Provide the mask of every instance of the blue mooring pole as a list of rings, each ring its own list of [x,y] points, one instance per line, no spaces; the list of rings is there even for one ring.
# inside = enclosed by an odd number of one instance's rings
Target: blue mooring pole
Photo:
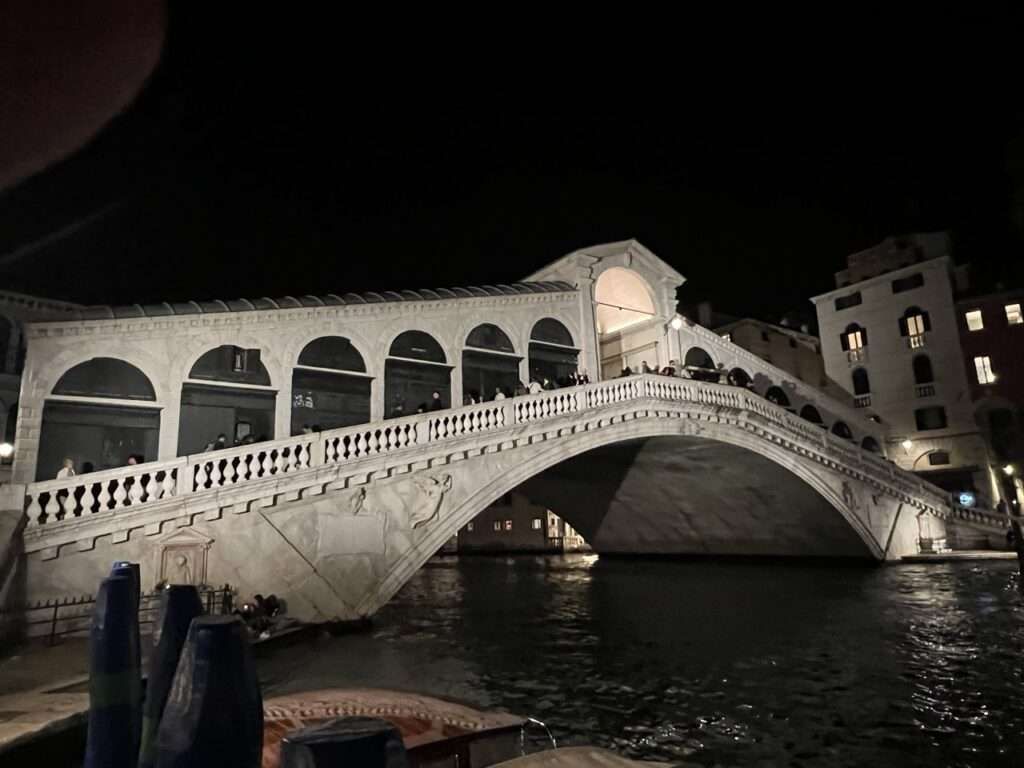
[[[245,625],[235,616],[200,616],[192,622],[158,730],[156,768],[259,768],[262,752],[263,710],[259,686]]]
[[[148,666],[148,676],[142,723],[142,737],[138,764],[140,768],[152,768],[156,764],[158,728],[177,667],[193,619],[203,614],[203,606],[197,588],[191,585],[169,585],[161,592],[160,613],[154,629],[154,647]]]
[[[105,578],[99,587],[90,633],[90,672],[89,691],[90,701],[85,768],[131,768],[136,765],[138,757],[138,741],[130,727],[139,699],[141,680],[138,667],[137,624],[137,607],[134,584],[129,576],[119,575]]]

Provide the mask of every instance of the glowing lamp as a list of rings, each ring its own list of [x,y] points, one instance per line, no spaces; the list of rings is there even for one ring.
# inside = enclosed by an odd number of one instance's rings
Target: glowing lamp
[[[1015,467],[1011,464],[1006,464],[1001,470],[1008,476],[1013,476],[1015,473]]]
[[[683,325],[683,319],[677,315],[670,320],[670,325],[672,329],[677,331],[681,329]]]
[[[913,441],[909,439],[905,439],[901,444],[905,451],[909,451],[913,446]]]
[[[10,443],[4,442],[0,444],[0,459],[4,459],[9,458],[13,455],[14,451],[14,446]]]

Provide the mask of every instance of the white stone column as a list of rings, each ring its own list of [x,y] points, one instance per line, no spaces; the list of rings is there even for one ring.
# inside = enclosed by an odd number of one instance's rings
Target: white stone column
[[[379,375],[375,375],[371,381],[370,388],[370,422],[376,422],[385,419],[384,396],[384,376],[383,369],[380,369]]]
[[[590,377],[591,381],[597,381],[601,378],[600,355],[600,343],[596,325],[595,280],[589,276],[590,268],[581,267],[577,276],[576,281],[579,292],[579,302],[581,337],[578,341],[580,348],[580,358],[579,367],[585,370]]]

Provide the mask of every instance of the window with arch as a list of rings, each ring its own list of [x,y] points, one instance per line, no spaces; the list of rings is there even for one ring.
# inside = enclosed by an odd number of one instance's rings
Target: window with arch
[[[257,349],[248,349],[233,345],[222,345],[204,353],[194,364],[189,373],[189,379],[236,383],[263,386],[271,386],[271,380],[268,372],[261,359],[261,351]]]
[[[72,459],[77,474],[125,466],[131,456],[141,456],[144,461],[156,460],[161,412],[152,405],[156,398],[154,387],[146,375],[134,365],[120,359],[97,357],[72,367],[61,376],[43,406],[36,470],[36,480],[53,479],[66,458]]]
[[[451,367],[441,344],[431,334],[417,330],[409,330],[398,335],[391,344],[385,365],[384,412],[386,418],[395,418],[426,411],[447,408],[451,406]]]
[[[371,386],[372,378],[366,374],[366,366],[363,357],[347,337],[325,336],[310,341],[300,352],[292,376],[291,434],[331,429],[368,422],[370,418]]]
[[[464,404],[476,403],[495,399],[499,392],[506,397],[514,395],[520,383],[520,357],[515,355],[514,346],[507,334],[496,325],[487,323],[476,326],[468,335],[462,355],[462,376]]]
[[[914,357],[912,361],[912,366],[915,384],[919,385],[926,384],[930,384],[934,382],[933,368],[929,356],[921,354]]]
[[[732,369],[727,376],[728,383],[734,386],[743,387],[745,388],[749,386],[752,380],[749,374],[743,369],[738,367]]]
[[[790,403],[789,399],[784,390],[778,386],[771,386],[765,393],[765,399],[773,403],[782,407],[789,407]]]
[[[854,395],[859,396],[868,395],[870,392],[870,387],[869,376],[867,370],[861,367],[857,367],[852,373],[852,382]]]
[[[842,421],[837,421],[833,423],[830,431],[835,435],[841,438],[851,440],[853,439],[852,431],[846,423]]]
[[[875,438],[869,435],[870,436],[865,436],[861,442],[861,447],[865,450],[878,454],[882,453],[881,446]]]
[[[578,369],[578,352],[571,334],[564,324],[552,318],[544,318],[535,322],[530,334],[528,365],[530,380],[543,384],[546,379],[553,384],[569,382],[569,376]]]
[[[929,314],[915,306],[907,309],[899,320],[900,335],[908,339],[908,343],[911,348],[918,348],[924,346],[926,332],[931,330]]]
[[[707,351],[702,348],[694,346],[688,349],[684,357],[683,365],[690,377],[698,380],[715,382],[719,382],[719,373],[713,359]]]
[[[810,404],[805,404],[801,409],[799,415],[805,420],[811,423],[823,426],[823,420],[817,408]]]
[[[865,349],[868,343],[867,338],[866,329],[855,323],[848,325],[840,337],[841,346],[843,350],[847,352],[850,360],[858,360],[863,359]]]
[[[187,381],[182,384],[178,438],[178,456],[191,455],[209,450],[275,439],[276,434],[275,412],[277,392],[273,389],[270,374],[261,358],[261,350],[233,345],[221,345],[203,353],[191,367]]]

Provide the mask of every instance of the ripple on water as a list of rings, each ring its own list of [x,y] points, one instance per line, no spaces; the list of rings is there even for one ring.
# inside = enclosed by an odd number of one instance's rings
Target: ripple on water
[[[364,685],[410,689],[461,699],[472,705],[537,716],[552,728],[560,743],[594,743],[634,756],[682,765],[919,766],[1006,766],[1011,755],[1024,755],[1024,611],[1012,564],[851,568],[797,564],[586,561],[569,557],[451,560],[421,570],[376,619],[373,633],[319,641],[303,649],[296,646],[267,661],[261,670],[271,692],[329,686]]]

